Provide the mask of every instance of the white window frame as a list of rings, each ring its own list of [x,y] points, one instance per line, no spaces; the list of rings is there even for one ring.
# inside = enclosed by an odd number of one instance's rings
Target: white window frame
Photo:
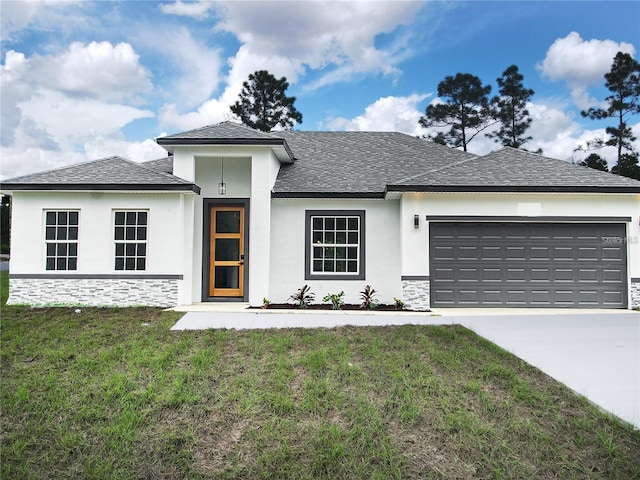
[[[306,210],[305,215],[305,280],[365,280],[365,210]],[[350,228],[350,222],[357,220],[357,229]],[[344,228],[339,227],[338,223],[344,219],[345,224]],[[333,268],[325,268],[328,264],[333,263]],[[339,271],[341,263],[344,267],[344,271]],[[339,255],[339,250],[344,251],[343,255]],[[355,263],[355,271],[351,268]],[[354,241],[354,235],[358,241]],[[355,259],[353,254],[355,248]]]

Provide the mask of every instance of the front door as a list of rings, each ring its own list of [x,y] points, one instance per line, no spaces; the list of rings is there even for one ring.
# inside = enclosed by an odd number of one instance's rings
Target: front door
[[[210,250],[209,281],[209,297],[244,297],[245,253],[245,243],[244,220],[245,210],[243,206],[212,206],[210,214]]]

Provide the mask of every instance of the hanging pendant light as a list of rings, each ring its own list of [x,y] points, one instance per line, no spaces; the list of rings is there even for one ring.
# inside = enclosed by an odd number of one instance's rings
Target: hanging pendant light
[[[221,180],[218,185],[218,194],[221,195],[226,195],[226,184],[224,181],[224,159],[222,156],[221,163]]]

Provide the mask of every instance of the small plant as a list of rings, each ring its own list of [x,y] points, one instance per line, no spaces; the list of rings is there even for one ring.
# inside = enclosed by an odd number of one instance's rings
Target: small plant
[[[334,310],[341,310],[341,309],[344,304],[344,300],[343,299],[344,295],[344,291],[342,291],[338,294],[327,294],[323,299],[323,301],[327,302],[331,302],[333,311]]]
[[[395,297],[393,298],[394,302],[394,306],[396,310],[404,310],[405,308],[405,304],[402,300]]]
[[[290,300],[293,300],[297,304],[299,308],[307,308],[311,302],[315,299],[315,294],[311,293],[309,285],[305,285],[296,292],[296,293],[290,296]]]
[[[262,308],[265,309],[267,309],[269,306],[271,302],[268,298],[264,297],[263,300]]]
[[[362,301],[361,307],[365,309],[374,309],[378,306],[378,302],[374,299],[377,295],[377,291],[370,286],[372,285],[366,285],[363,291],[360,292],[360,297]]]

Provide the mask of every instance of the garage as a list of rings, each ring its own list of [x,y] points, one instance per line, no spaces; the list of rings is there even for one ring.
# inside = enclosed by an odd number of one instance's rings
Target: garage
[[[492,222],[440,222],[430,221],[429,226],[430,285],[431,307],[522,307],[627,308],[627,262],[626,223],[558,223]]]

